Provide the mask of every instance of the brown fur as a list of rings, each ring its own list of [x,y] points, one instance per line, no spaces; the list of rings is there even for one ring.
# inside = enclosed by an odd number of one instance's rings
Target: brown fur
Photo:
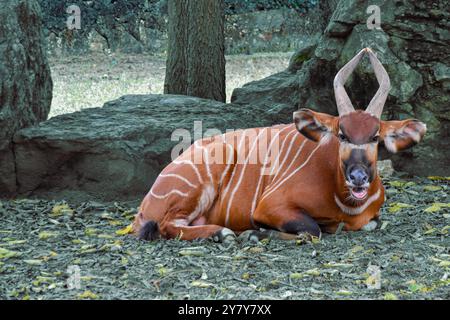
[[[348,137],[351,143],[356,144],[365,144],[371,142],[371,138],[373,138],[378,132],[380,128],[380,120],[374,116],[361,110],[357,110],[357,111],[347,114],[339,118],[339,127],[344,134]]]

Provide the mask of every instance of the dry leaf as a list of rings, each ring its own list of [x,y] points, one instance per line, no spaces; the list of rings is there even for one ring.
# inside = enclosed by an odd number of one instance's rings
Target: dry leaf
[[[126,227],[117,231],[116,230],[116,234],[121,236],[129,234],[133,232],[132,224],[131,224]]]

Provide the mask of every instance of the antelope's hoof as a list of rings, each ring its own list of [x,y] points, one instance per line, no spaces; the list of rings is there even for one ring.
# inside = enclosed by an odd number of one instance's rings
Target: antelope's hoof
[[[214,234],[212,238],[214,240],[212,241],[223,243],[231,243],[236,241],[236,234],[231,230],[227,228],[224,228]]]
[[[260,236],[256,230],[247,230],[239,234],[238,239],[239,241],[244,242],[249,242],[258,243],[260,239]]]
[[[378,224],[377,221],[373,220],[370,220],[368,224],[364,225],[361,229],[361,230],[366,231],[373,231],[377,228]]]

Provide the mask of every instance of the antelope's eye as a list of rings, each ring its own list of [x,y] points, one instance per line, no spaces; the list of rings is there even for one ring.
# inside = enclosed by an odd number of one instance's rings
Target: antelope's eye
[[[374,136],[371,140],[373,141],[371,142],[378,142],[379,140],[379,135]]]
[[[339,140],[343,142],[347,142],[349,141],[348,139],[344,134],[340,133],[339,132],[338,138],[339,136]]]

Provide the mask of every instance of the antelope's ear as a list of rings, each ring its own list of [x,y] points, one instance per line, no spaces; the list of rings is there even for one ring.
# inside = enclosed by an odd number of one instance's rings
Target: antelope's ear
[[[381,121],[380,132],[380,137],[384,142],[384,144],[387,150],[393,153],[406,149],[420,142],[425,134],[427,129],[425,124],[417,120],[413,119],[398,121]]]
[[[322,138],[327,137],[331,134],[337,135],[338,121],[338,117],[331,116],[327,114],[315,112],[309,109],[301,109],[293,113],[294,122],[299,132],[307,138],[318,143]]]

